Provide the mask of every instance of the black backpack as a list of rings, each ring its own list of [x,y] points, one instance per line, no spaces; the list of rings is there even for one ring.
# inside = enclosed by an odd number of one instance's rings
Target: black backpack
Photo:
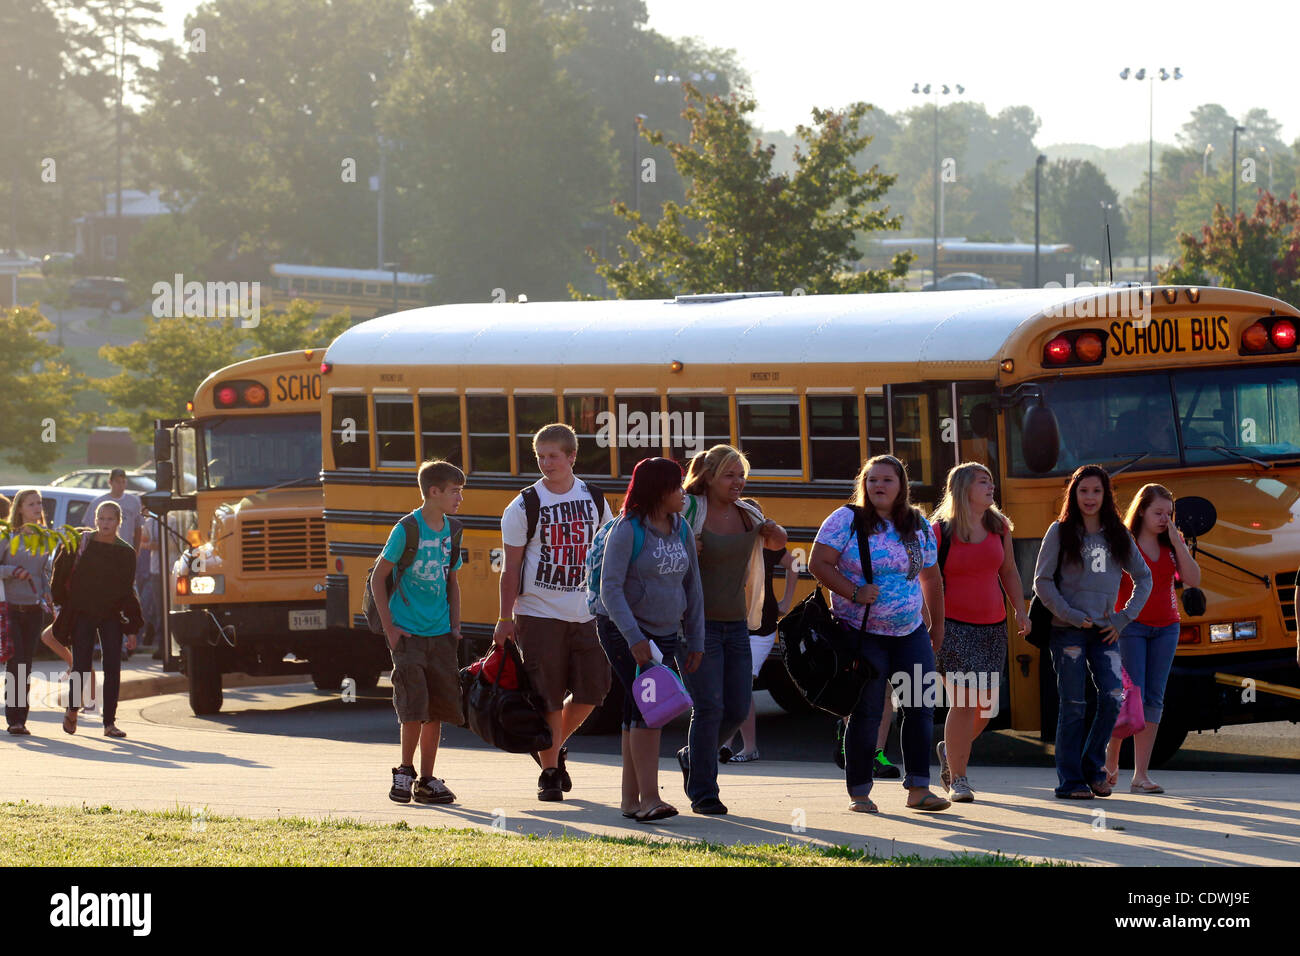
[[[497,668],[495,679],[489,681],[481,671],[476,675],[469,673],[469,667],[460,672],[466,726],[488,744],[510,753],[533,753],[550,748],[553,744],[552,732],[545,718],[545,704],[541,697],[533,690],[517,647],[513,641],[507,640],[504,646],[504,655],[512,660],[519,684],[518,689],[509,689],[499,686],[506,664],[504,657]]]
[[[864,609],[863,626],[855,633],[833,618],[820,584],[778,624],[784,662],[792,680],[811,705],[841,717],[848,716],[854,709],[866,683],[877,675],[875,670],[858,652],[858,636],[864,631],[868,610]],[[850,505],[855,515],[854,524],[866,583],[872,583],[872,577],[865,512]]]
[[[387,586],[390,597],[396,592],[408,606],[410,601],[402,591],[400,582],[401,576],[414,561],[419,547],[419,524],[414,514],[408,514],[398,522],[405,532],[405,543],[403,552],[388,575]],[[384,634],[383,628],[372,586],[375,569],[381,558],[377,558],[367,575],[362,602],[362,612],[369,628],[373,633]],[[454,565],[461,548],[463,524],[447,514],[443,519],[450,524],[451,543],[450,564]]]
[[[540,515],[540,497],[534,485],[530,485],[521,491],[526,517],[526,532],[525,549],[532,540],[536,532]],[[600,488],[588,481],[583,481],[595,508],[594,527],[598,530],[602,525],[602,518],[607,505],[604,495]],[[524,593],[524,578],[521,566],[519,586],[519,594]]]

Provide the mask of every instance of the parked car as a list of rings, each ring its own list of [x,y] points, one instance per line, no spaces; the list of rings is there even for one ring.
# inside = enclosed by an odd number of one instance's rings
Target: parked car
[[[995,280],[976,273],[966,272],[957,272],[940,277],[937,283],[927,282],[922,287],[922,291],[942,291],[984,289],[996,289],[997,285]]]
[[[69,524],[76,527],[85,527],[91,524],[91,516],[87,515],[87,507],[104,493],[99,490],[53,486],[9,485],[0,488],[0,492],[12,500],[16,493],[28,487],[35,487],[41,494],[47,525],[55,529]]]
[[[49,483],[54,487],[58,487],[106,490],[110,489],[110,477],[112,469],[105,468],[80,469],[54,479]],[[126,475],[127,491],[141,493],[154,491],[156,486],[152,473],[148,474],[128,471]]]
[[[11,263],[17,263],[20,268],[28,268],[39,266],[41,261],[39,258],[30,256],[22,250],[16,249],[0,249],[0,259],[6,260]]]
[[[124,311],[131,302],[125,278],[116,277],[94,276],[80,279],[72,284],[69,291],[75,304],[80,305],[105,308],[112,312],[117,313]]]

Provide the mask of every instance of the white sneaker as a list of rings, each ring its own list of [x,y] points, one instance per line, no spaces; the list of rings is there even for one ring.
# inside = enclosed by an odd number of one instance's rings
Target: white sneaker
[[[957,777],[952,780],[951,791],[951,798],[953,802],[974,802],[974,791],[970,786],[967,777],[963,775]]]

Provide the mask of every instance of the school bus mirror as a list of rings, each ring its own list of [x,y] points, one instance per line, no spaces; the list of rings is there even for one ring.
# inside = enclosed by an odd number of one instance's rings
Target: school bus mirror
[[[170,493],[174,486],[174,464],[171,460],[165,460],[156,461],[155,485],[157,490]]]
[[[153,457],[156,464],[171,461],[171,433],[169,429],[159,428],[154,431],[153,448]]]
[[[1053,412],[1045,406],[1035,404],[1026,409],[1022,427],[1022,454],[1027,467],[1036,474],[1047,473],[1055,468],[1060,453],[1060,438],[1059,427]]]
[[[1211,500],[1198,496],[1184,496],[1177,499],[1174,505],[1174,523],[1185,538],[1195,539],[1209,532],[1217,522],[1217,510]]]
[[[970,429],[976,437],[988,439],[992,438],[993,413],[988,403],[981,403],[976,405],[970,410],[969,417]]]

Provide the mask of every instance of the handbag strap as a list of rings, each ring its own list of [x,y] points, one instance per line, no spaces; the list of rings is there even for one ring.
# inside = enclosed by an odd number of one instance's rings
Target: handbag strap
[[[870,534],[866,526],[866,512],[864,508],[851,504],[846,506],[851,510],[854,517],[854,529],[859,549],[860,561],[865,583],[869,585],[873,583],[873,574],[869,544]],[[866,623],[869,611],[870,605],[865,605],[861,624],[859,628],[859,633],[866,633]]]

